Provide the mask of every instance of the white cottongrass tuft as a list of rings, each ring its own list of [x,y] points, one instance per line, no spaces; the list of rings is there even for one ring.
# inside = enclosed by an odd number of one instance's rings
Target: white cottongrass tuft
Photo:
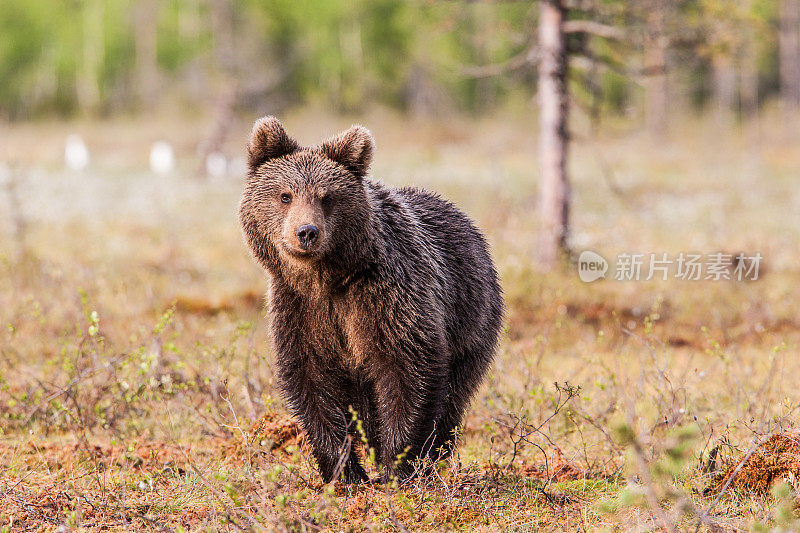
[[[64,155],[65,161],[65,165],[69,170],[80,171],[86,169],[89,163],[90,159],[89,151],[83,139],[78,134],[71,134],[66,138]]]
[[[174,171],[175,167],[175,157],[173,149],[171,145],[164,141],[157,141],[152,146],[150,153],[150,167],[153,172],[161,175],[168,174]]]

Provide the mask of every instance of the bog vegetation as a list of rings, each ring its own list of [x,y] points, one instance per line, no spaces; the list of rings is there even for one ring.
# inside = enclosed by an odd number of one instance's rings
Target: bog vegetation
[[[0,285],[0,319],[3,325],[0,370],[0,527],[15,531],[66,528],[334,530],[387,530],[668,529],[739,530],[793,525],[798,471],[796,429],[798,237],[797,153],[776,134],[758,155],[746,150],[742,136],[710,136],[708,123],[694,121],[684,126],[685,138],[657,149],[637,135],[618,135],[575,145],[576,240],[607,257],[634,250],[760,252],[766,257],[758,281],[579,281],[576,272],[542,274],[534,263],[537,223],[529,181],[533,138],[523,118],[509,116],[451,124],[403,119],[379,110],[363,120],[372,125],[379,146],[373,174],[393,184],[418,184],[440,191],[468,211],[489,234],[510,310],[498,360],[467,418],[457,457],[408,487],[323,485],[274,387],[262,296],[267,282],[241,242],[235,214],[241,180],[197,181],[192,151],[183,152],[177,173],[165,179],[142,170],[151,132],[114,122],[85,126],[87,145],[102,146],[111,135],[123,136],[126,149],[95,158],[91,172],[59,171],[63,134],[74,125],[16,126],[8,150],[36,154],[39,166],[16,168],[6,182]],[[308,110],[287,115],[286,123],[303,141],[351,121]],[[152,122],[152,129],[190,147],[203,127],[162,117]],[[615,171],[607,181],[597,176],[599,160]],[[233,128],[245,139],[249,125],[243,120]]]
[[[493,2],[252,0],[87,0],[67,2],[4,0],[0,3],[0,520],[0,531],[201,530],[332,531],[662,530],[735,531],[797,529],[800,303],[800,193],[797,186],[800,85],[800,0],[698,0]],[[393,185],[416,185],[439,191],[472,216],[490,240],[509,309],[496,365],[471,406],[456,456],[405,486],[322,484],[301,433],[276,391],[263,300],[267,282],[242,243],[236,215],[244,174],[244,144],[254,118],[276,113],[304,144],[359,122],[371,128],[377,143],[373,175]],[[540,159],[534,95],[539,77],[539,7],[546,5],[564,15],[558,24],[568,62],[551,62],[555,90],[565,74],[569,127],[559,132],[572,181],[570,249],[598,252],[613,263],[605,281],[580,282],[573,262],[545,272],[538,263]],[[763,255],[756,281],[663,279],[615,281],[613,261],[620,254],[713,253]]]

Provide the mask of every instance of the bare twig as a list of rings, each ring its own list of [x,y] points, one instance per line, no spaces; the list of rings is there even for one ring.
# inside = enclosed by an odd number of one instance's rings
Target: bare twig
[[[701,525],[703,523],[707,520],[710,514],[722,498],[729,488],[734,479],[742,469],[744,465],[761,445],[766,439],[756,437],[753,443],[743,458],[737,465],[737,466],[729,476],[719,493],[710,506],[699,515],[698,522],[695,529],[695,533],[698,533]]]
[[[604,38],[620,40],[625,38],[625,32],[619,28],[601,23],[591,20],[568,20],[563,23],[562,30],[566,33],[586,33]]]
[[[530,46],[505,62],[485,65],[464,66],[460,70],[460,75],[476,78],[483,78],[499,76],[518,69],[531,65],[535,65],[538,61],[538,49],[534,46]]]
[[[662,506],[655,492],[655,487],[644,451],[637,437],[632,440],[632,446],[637,465],[637,469],[644,489],[644,494],[647,501],[648,505],[656,516],[663,528],[669,531],[677,531],[675,525]]]

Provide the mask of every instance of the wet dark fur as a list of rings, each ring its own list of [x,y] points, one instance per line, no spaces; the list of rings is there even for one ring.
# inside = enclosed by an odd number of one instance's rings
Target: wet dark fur
[[[351,443],[360,441],[349,408],[355,409],[386,476],[405,477],[413,471],[412,460],[424,456],[437,457],[452,450],[455,429],[492,361],[502,321],[503,303],[497,276],[485,240],[467,216],[438,195],[414,188],[396,189],[366,178],[372,155],[372,137],[366,129],[357,126],[315,147],[300,147],[272,116],[256,122],[248,148],[250,171],[239,211],[246,241],[258,262],[267,270],[270,280],[269,311],[280,383],[287,403],[307,434],[324,481],[333,480],[341,456],[341,479],[351,483],[368,479]],[[307,218],[320,225],[321,242],[306,256],[293,239],[294,224],[307,223]],[[292,204],[282,204],[281,195],[291,194]],[[404,461],[396,460],[405,451]]]

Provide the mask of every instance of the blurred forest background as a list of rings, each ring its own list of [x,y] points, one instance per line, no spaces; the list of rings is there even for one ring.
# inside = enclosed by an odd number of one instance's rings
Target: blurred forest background
[[[256,112],[312,102],[354,113],[376,103],[419,114],[455,112],[490,113],[499,106],[527,101],[536,91],[538,3],[525,1],[286,0],[3,0],[0,23],[0,116],[6,120],[77,115],[104,116],[176,106],[234,106]],[[706,109],[725,115],[753,115],[765,101],[777,98],[794,107],[800,104],[800,2],[796,0],[575,0],[561,3],[567,11],[567,48],[571,57],[570,88],[575,102],[592,116],[619,115],[645,122],[654,132],[665,132],[674,109],[690,112]]]

